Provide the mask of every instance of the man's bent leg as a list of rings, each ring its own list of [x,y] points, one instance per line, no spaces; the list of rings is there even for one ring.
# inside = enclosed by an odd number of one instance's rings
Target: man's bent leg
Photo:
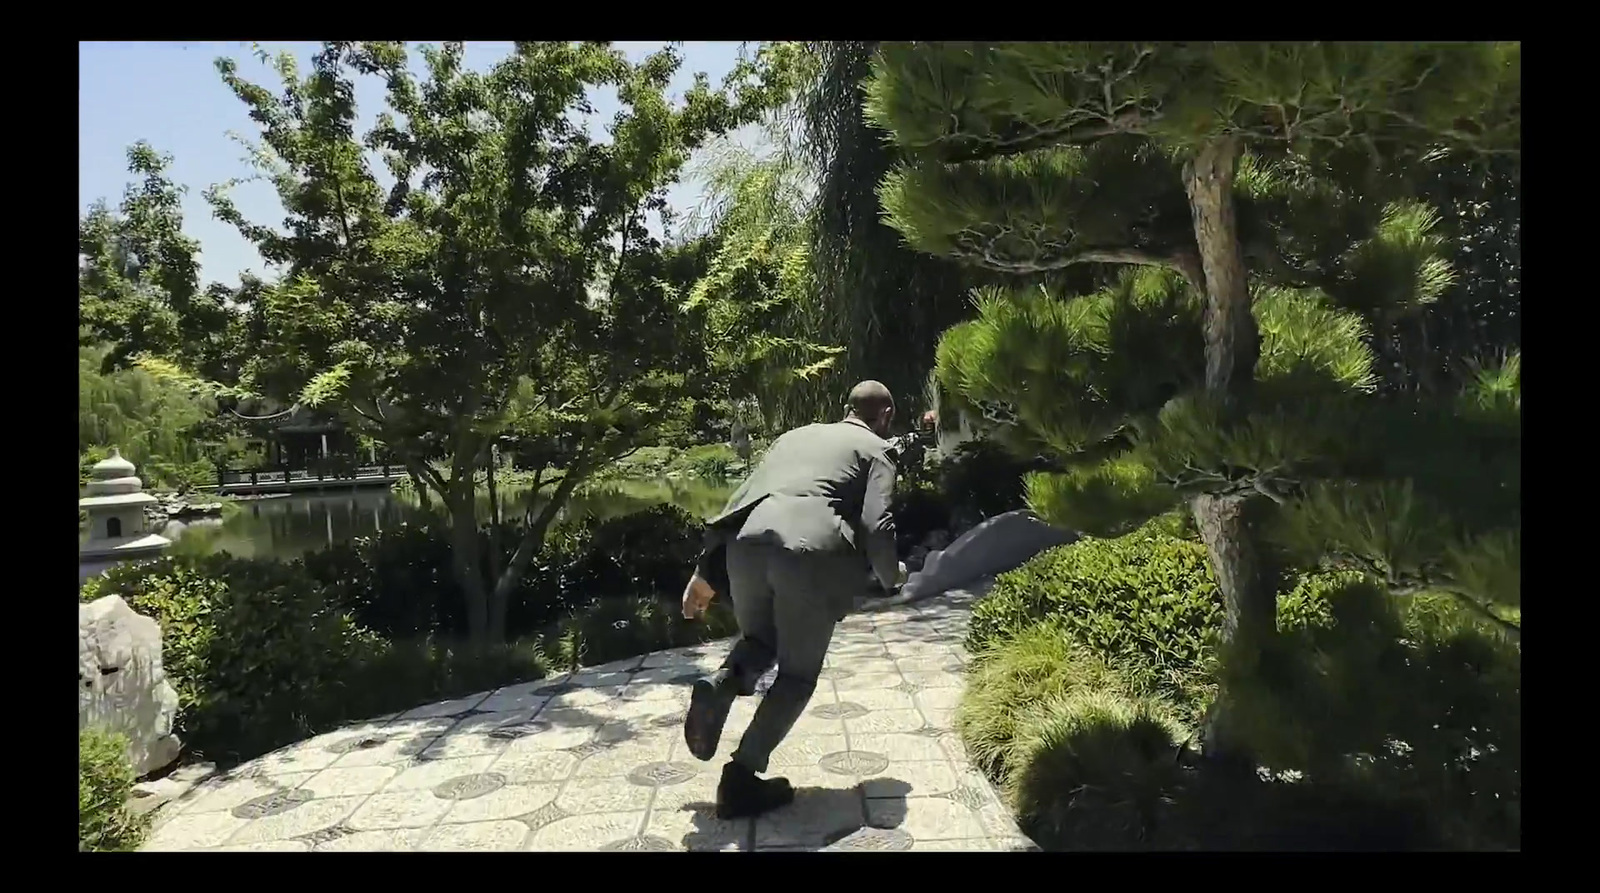
[[[693,756],[703,761],[714,755],[734,699],[739,694],[753,694],[756,682],[776,658],[772,644],[776,638],[772,590],[767,579],[767,553],[762,547],[734,542],[729,544],[726,555],[730,593],[741,634],[719,671],[694,683],[684,726],[685,743]]]
[[[739,680],[740,694],[749,695],[754,693],[756,683],[775,661],[777,633],[773,590],[769,581],[770,556],[781,551],[774,548],[756,544],[733,542],[726,547],[730,594],[740,635],[722,666],[731,675]]]
[[[831,554],[782,553],[773,557],[769,570],[769,579],[773,585],[777,643],[778,674],[755,713],[732,759],[753,773],[766,773],[771,754],[794,726],[813,696],[838,617],[833,607],[837,587],[850,585],[844,570],[852,566]]]

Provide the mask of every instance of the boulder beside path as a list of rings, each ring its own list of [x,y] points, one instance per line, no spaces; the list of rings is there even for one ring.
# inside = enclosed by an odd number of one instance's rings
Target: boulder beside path
[[[112,594],[80,606],[80,730],[93,726],[126,735],[129,742],[129,759],[137,776],[145,775],[171,764],[181,753],[181,743],[172,730],[178,707],[178,695],[165,676],[162,660],[162,632],[157,621],[137,613],[121,598]]]
[[[1023,509],[1002,514],[985,520],[958,538],[946,549],[930,552],[919,571],[911,575],[901,593],[900,600],[911,601],[965,588],[978,581],[1015,568],[1045,550],[1077,541],[1077,533],[1051,526],[1029,510]]]

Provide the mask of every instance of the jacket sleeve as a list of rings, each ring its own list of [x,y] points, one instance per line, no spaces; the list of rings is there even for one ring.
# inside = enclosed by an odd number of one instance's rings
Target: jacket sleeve
[[[861,526],[866,535],[866,553],[873,571],[885,591],[892,591],[898,580],[898,562],[894,521],[890,508],[897,469],[884,453],[871,457],[862,507]]]
[[[695,573],[720,595],[728,595],[729,584],[726,566],[727,545],[730,535],[725,528],[710,525],[705,532],[702,546],[702,550],[696,563]]]

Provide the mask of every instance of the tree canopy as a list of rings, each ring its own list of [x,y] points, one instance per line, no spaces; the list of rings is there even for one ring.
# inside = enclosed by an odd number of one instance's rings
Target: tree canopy
[[[254,156],[289,214],[282,228],[245,218],[223,187],[207,193],[217,215],[237,228],[283,276],[275,283],[250,282],[234,296],[243,333],[226,391],[327,410],[405,459],[417,483],[449,507],[457,533],[457,571],[469,594],[469,626],[481,642],[503,631],[505,594],[538,549],[544,531],[576,485],[606,463],[683,425],[697,390],[707,386],[706,342],[697,318],[680,310],[690,284],[701,274],[691,249],[666,247],[647,225],[694,149],[761,114],[784,87],[757,58],[740,65],[720,90],[700,75],[678,105],[665,92],[682,59],[672,46],[635,64],[605,43],[519,43],[509,57],[482,73],[464,69],[460,43],[420,49],[426,73],[413,73],[406,45],[394,42],[326,42],[305,73],[288,54],[271,61],[281,81],[275,90],[243,79],[233,59],[218,60],[218,71],[260,128]],[[507,558],[492,550],[484,568],[475,544],[474,479],[505,440],[555,472],[537,481],[524,509],[524,532]],[[359,76],[382,80],[386,105],[371,133],[357,135],[354,83]],[[600,89],[615,90],[620,109],[599,136],[582,121]],[[183,355],[168,353],[147,364],[168,373],[199,371]]]
[[[1439,298],[1456,276],[1433,208],[1416,199],[1416,162],[1440,148],[1477,153],[1514,152],[1520,139],[1518,44],[1208,43],[883,44],[867,87],[867,113],[908,156],[879,186],[888,221],[917,249],[988,269],[1035,277],[1084,264],[1124,267],[1114,285],[1080,296],[1037,284],[980,291],[978,319],[947,332],[937,354],[940,381],[966,409],[1000,423],[1013,445],[1055,458],[1061,469],[1029,480],[1030,502],[1047,517],[1096,533],[1116,533],[1184,500],[1191,505],[1223,591],[1229,640],[1271,637],[1274,624],[1272,554],[1357,565],[1395,587],[1445,586],[1477,608],[1515,602],[1520,534],[1520,358],[1485,370],[1456,397],[1378,399],[1373,335]]]

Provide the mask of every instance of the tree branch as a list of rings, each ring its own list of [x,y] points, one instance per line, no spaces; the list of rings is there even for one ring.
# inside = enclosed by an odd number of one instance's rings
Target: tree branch
[[[1064,145],[1084,146],[1113,135],[1142,132],[1159,114],[1136,110],[1125,110],[1108,119],[1087,124],[1077,121],[1052,125],[1030,127],[1026,133],[985,142],[974,136],[957,133],[941,138],[939,143],[958,138],[962,142],[939,151],[941,161],[953,164],[1013,156],[1038,149]]]
[[[1013,260],[997,256],[989,246],[983,246],[979,251],[983,265],[1002,272],[1025,274],[1051,272],[1086,263],[1101,263],[1167,267],[1182,273],[1192,284],[1203,288],[1203,280],[1196,280],[1193,274],[1200,269],[1197,258],[1187,259],[1182,254],[1166,255],[1145,249],[1133,248],[1111,248],[1091,249],[1063,255],[1047,260]]]
[[[526,525],[515,551],[500,578],[494,582],[494,591],[496,598],[504,597],[509,591],[510,587],[523,573],[542,544],[545,532],[556,513],[584,476],[584,466],[589,450],[586,446],[571,465],[537,517],[532,517],[532,510],[537,488],[530,492],[525,513]]]
[[[1391,587],[1391,593],[1398,596],[1411,596],[1431,592],[1447,594],[1479,617],[1491,623],[1520,643],[1520,626],[1502,618],[1488,607],[1463,591],[1448,584],[1420,583],[1401,587]]]

